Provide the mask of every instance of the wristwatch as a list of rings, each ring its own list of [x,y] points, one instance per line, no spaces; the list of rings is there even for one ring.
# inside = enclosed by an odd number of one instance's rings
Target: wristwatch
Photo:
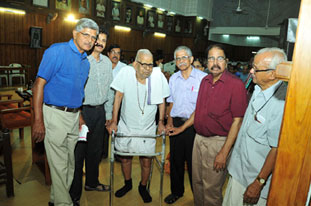
[[[262,185],[264,185],[266,182],[266,180],[262,178],[261,179],[258,175],[256,179],[257,181],[258,179],[258,182]]]

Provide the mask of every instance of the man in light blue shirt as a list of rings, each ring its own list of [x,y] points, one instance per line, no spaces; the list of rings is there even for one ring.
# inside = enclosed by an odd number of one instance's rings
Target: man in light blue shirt
[[[272,172],[274,167],[278,143],[280,129],[283,116],[287,85],[276,78],[276,65],[286,60],[287,58],[283,50],[276,48],[265,48],[258,51],[254,59],[253,68],[249,71],[252,75],[254,83],[256,84],[254,93],[250,101],[232,153],[228,169],[231,176],[229,180],[224,199],[223,205],[228,206],[233,206],[246,204],[259,205],[266,205],[266,202],[269,190]]]
[[[183,196],[184,190],[184,165],[186,160],[191,187],[192,187],[192,151],[195,133],[193,126],[194,116],[194,111],[196,106],[196,102],[201,81],[207,74],[193,67],[192,66],[193,58],[191,50],[185,46],[179,46],[174,53],[176,64],[180,71],[172,75],[169,81],[170,91],[170,95],[167,101],[169,104],[169,115],[166,128],[170,138],[170,170],[171,190],[171,194],[165,198],[165,202],[169,204],[173,203],[178,199]]]

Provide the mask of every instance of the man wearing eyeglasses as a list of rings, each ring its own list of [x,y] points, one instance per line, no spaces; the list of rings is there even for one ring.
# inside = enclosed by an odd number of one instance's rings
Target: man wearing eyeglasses
[[[286,84],[276,78],[276,73],[275,69],[278,64],[287,60],[286,54],[280,48],[265,48],[258,51],[254,59],[253,65],[250,71],[253,81],[256,85],[248,107],[231,156],[230,162],[228,166],[230,176],[224,199],[223,205],[228,206],[232,206],[245,204],[258,205],[262,206],[266,204],[272,173],[275,163],[277,149],[280,129],[282,121],[287,87]]]
[[[74,153],[75,146],[78,140],[80,109],[84,95],[84,88],[88,75],[90,66],[86,52],[92,48],[96,40],[98,32],[98,26],[92,19],[82,18],[76,25],[73,31],[73,38],[68,42],[54,44],[47,49],[44,54],[39,69],[33,90],[34,120],[32,135],[36,142],[44,141],[45,148],[51,174],[52,182],[49,206],[56,205],[60,206],[73,205],[69,192],[73,177],[75,164]]]
[[[184,182],[185,163],[186,161],[190,183],[192,189],[192,152],[195,133],[193,126],[194,114],[194,109],[195,111],[197,97],[201,81],[207,74],[191,66],[194,58],[193,58],[191,50],[185,46],[178,46],[175,51],[174,54],[176,65],[179,69],[178,73],[173,74],[169,81],[170,91],[170,97],[166,100],[169,104],[169,113],[167,125],[167,133],[170,137],[170,171],[171,193],[166,197],[164,201],[169,204],[173,203],[183,196],[184,192]]]
[[[107,128],[110,134],[114,131],[127,135],[156,135],[156,127],[155,116],[159,106],[159,112],[158,133],[162,133],[165,129],[164,124],[164,117],[165,107],[164,100],[169,94],[169,88],[166,80],[159,67],[153,68],[153,57],[151,52],[146,49],[142,49],[137,52],[137,55],[132,67],[128,66],[123,68],[112,82],[111,87],[116,90],[111,124]],[[147,138],[132,138],[117,138],[115,142],[115,146],[118,151],[134,153],[155,153],[155,139]],[[140,156],[141,171],[141,181],[138,188],[140,195],[145,203],[151,202],[152,198],[146,188],[151,168],[151,157]],[[125,181],[125,185],[114,194],[119,198],[123,197],[126,193],[132,189],[131,169],[132,161],[132,156],[121,156],[121,167]],[[121,101],[122,105],[120,119],[118,123],[118,114],[120,110]]]
[[[232,147],[237,136],[247,105],[246,91],[243,82],[238,78],[227,71],[227,59],[222,45],[212,45],[207,49],[208,67],[210,74],[203,79],[200,86],[196,107],[194,121],[194,126],[197,133],[194,140],[192,166],[194,202],[196,206],[218,206],[222,204],[222,188],[225,181],[227,172],[226,169],[227,161],[230,155]]]
[[[110,123],[112,116],[112,108],[114,93],[109,89],[113,79],[112,74],[112,64],[108,57],[101,54],[105,48],[108,36],[108,32],[104,27],[100,26],[99,29],[99,33],[91,54],[87,57],[90,63],[90,68],[88,80],[85,87],[85,96],[81,113],[85,124],[88,128],[87,140],[83,139],[79,140],[75,149],[75,167],[74,178],[70,190],[70,194],[74,203],[78,203],[81,197],[82,191],[82,181],[84,160],[86,169],[85,178],[85,185],[84,189],[87,191],[109,191],[109,186],[100,183],[98,179],[99,175],[99,164],[101,160],[103,150],[105,125]]]

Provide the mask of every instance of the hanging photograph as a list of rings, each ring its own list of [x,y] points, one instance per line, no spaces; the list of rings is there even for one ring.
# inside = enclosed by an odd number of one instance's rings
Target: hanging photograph
[[[132,9],[131,7],[126,7],[125,16],[125,23],[130,24],[132,23],[132,20],[133,16],[132,18],[133,14]]]
[[[142,26],[143,26],[145,21],[144,22],[145,18],[144,20],[145,16],[145,9],[141,8],[139,8],[137,12],[136,21],[137,25]]]
[[[164,14],[158,14],[157,21],[157,28],[162,29],[164,28],[164,16],[165,18]]]
[[[71,0],[55,0],[55,3],[56,9],[65,10],[71,10]]]
[[[173,16],[167,16],[166,19],[167,25],[166,23],[167,27],[168,32],[169,31],[173,31]]]
[[[48,0],[33,0],[33,5],[38,6],[44,7],[48,8]]]
[[[89,0],[79,0],[79,13],[85,14],[89,14],[89,9],[90,5],[89,4]]]
[[[174,30],[176,33],[180,33],[182,29],[182,21],[180,17],[177,17],[176,20]]]
[[[41,48],[42,42],[42,28],[40,27],[30,27],[30,48]]]
[[[112,20],[116,21],[120,21],[120,2],[117,2],[113,1],[112,3],[112,7],[111,14]]]
[[[156,19],[156,15],[155,11],[151,10],[150,9],[147,13],[147,26],[151,28],[155,28]]]
[[[192,34],[193,28],[193,19],[191,18],[192,19],[189,18],[188,20],[187,18],[185,22],[184,33]]]
[[[96,10],[96,16],[99,17],[105,18],[106,7],[107,3],[106,5],[106,0],[96,0],[96,8],[95,6]]]

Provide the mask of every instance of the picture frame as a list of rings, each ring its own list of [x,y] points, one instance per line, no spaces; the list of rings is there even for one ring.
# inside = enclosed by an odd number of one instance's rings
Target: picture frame
[[[84,14],[89,14],[90,12],[90,0],[79,0],[79,10],[78,8],[79,13]]]
[[[179,16],[175,18],[174,28],[174,32],[177,33],[181,33],[182,31],[183,24],[182,20],[183,19]]]
[[[165,23],[165,15],[163,14],[158,13],[157,16],[157,28],[160,29],[164,29]]]
[[[148,10],[147,13],[147,27],[151,28],[155,28],[156,26],[156,21],[157,23],[156,18],[156,12],[153,10]]]
[[[173,30],[174,26],[174,17],[172,16],[167,16],[166,19],[166,30],[170,32],[171,32],[175,31]]]
[[[29,31],[30,37],[30,48],[42,48],[42,28],[40,27],[30,27]]]
[[[32,3],[34,6],[38,6],[48,8],[49,6],[49,0],[33,0]]]
[[[138,9],[137,7],[136,18],[136,25],[140,26],[144,26],[145,24],[145,9],[140,7]]]
[[[124,22],[127,24],[132,24],[133,22],[133,8],[130,6],[126,6],[125,10],[124,14],[125,12],[124,18]]]
[[[191,16],[190,18],[186,18],[184,22],[185,22],[184,24],[184,28],[183,32],[186,34],[191,34],[193,33],[194,25],[194,20]]]
[[[71,9],[71,0],[55,0],[55,8],[61,10],[65,10],[70,11]]]
[[[106,16],[107,0],[94,0],[95,6],[94,5],[95,11],[96,12],[94,12],[97,18],[98,17],[105,18]]]
[[[120,21],[121,17],[121,9],[120,11],[121,6],[120,2],[114,1],[112,1],[111,10],[111,19],[114,21]]]

